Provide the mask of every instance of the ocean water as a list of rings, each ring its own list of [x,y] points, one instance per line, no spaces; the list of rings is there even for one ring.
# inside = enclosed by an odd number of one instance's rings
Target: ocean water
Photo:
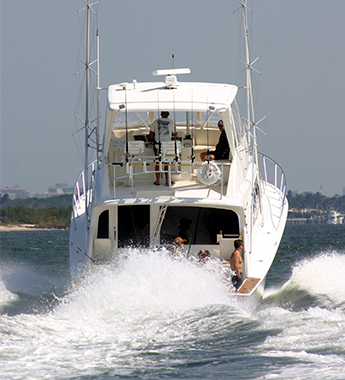
[[[68,248],[68,231],[17,231],[1,232],[0,275],[0,379],[275,379],[345,379],[345,225],[308,225],[296,226],[288,225],[275,260],[267,278],[265,296],[259,304],[230,295],[222,272],[215,267],[199,267],[187,260],[174,261],[163,252],[144,253],[137,250],[128,250],[127,257],[107,267],[102,267],[87,279],[83,287],[74,288],[69,277]]]

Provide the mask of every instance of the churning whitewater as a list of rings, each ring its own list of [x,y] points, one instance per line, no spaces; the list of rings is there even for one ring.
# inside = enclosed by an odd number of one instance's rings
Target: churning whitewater
[[[0,343],[0,379],[96,379],[127,378],[158,379],[163,377],[196,379],[205,378],[285,378],[340,379],[345,369],[345,282],[343,275],[345,268],[345,249],[321,250],[310,255],[302,253],[287,240],[283,243],[268,279],[268,292],[258,305],[231,295],[228,278],[229,274],[217,261],[212,265],[199,266],[195,260],[174,260],[167,251],[147,252],[128,248],[124,257],[88,277],[82,286],[75,288],[69,283],[67,250],[58,260],[55,254],[57,245],[67,246],[60,233],[56,231],[56,241],[50,235],[52,249],[32,250],[23,239],[23,250],[8,246],[2,253],[2,266],[0,276]],[[40,248],[46,235],[43,231],[36,234],[32,246]],[[332,268],[331,276],[325,276],[326,268]],[[278,279],[288,279],[280,285]],[[288,257],[292,265],[285,262]],[[18,234],[19,243],[22,235]]]

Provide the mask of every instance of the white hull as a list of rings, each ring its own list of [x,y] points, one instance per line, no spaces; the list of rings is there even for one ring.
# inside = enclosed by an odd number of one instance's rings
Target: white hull
[[[331,210],[329,213],[327,221],[327,224],[343,224],[344,222],[344,215],[334,210]]]
[[[146,243],[140,240],[139,244],[147,248],[151,246],[170,245],[165,236],[178,236],[178,227],[175,223],[175,231],[166,232],[165,218],[159,232],[154,236],[162,206],[168,205],[167,210],[172,209],[179,211],[178,215],[188,217],[188,213],[196,209],[212,210],[210,216],[214,212],[217,218],[219,210],[228,210],[232,215],[236,215],[238,222],[238,228],[232,236],[222,235],[221,230],[217,231],[218,242],[203,244],[198,241],[193,241],[189,248],[189,257],[196,256],[201,248],[208,249],[213,257],[228,260],[233,249],[233,242],[241,235],[245,241],[244,260],[244,276],[259,279],[255,287],[246,292],[235,293],[241,296],[250,296],[259,300],[263,294],[266,276],[273,261],[283,233],[287,216],[288,206],[280,188],[263,180],[261,181],[260,202],[257,207],[257,215],[252,226],[245,221],[250,219],[252,211],[249,206],[251,188],[249,180],[243,182],[239,188],[238,197],[222,195],[221,188],[224,193],[231,191],[230,183],[224,184],[220,179],[217,184],[209,186],[200,183],[194,174],[189,179],[181,178],[184,174],[171,174],[176,184],[170,187],[163,186],[157,187],[153,185],[154,173],[139,174],[137,178],[124,177],[132,186],[127,185],[123,181],[116,189],[116,196],[113,198],[111,183],[106,183],[106,190],[109,196],[97,198],[96,194],[104,193],[101,188],[102,171],[106,172],[108,177],[108,165],[103,165],[95,174],[97,186],[93,191],[94,202],[90,206],[90,221],[88,233],[86,229],[85,206],[85,199],[83,195],[74,205],[74,211],[75,217],[72,218],[70,234],[70,260],[72,277],[78,279],[84,277],[98,265],[114,260],[124,246],[121,228],[121,207],[127,207],[129,212],[133,212],[134,207],[144,206],[147,214],[147,224]],[[100,226],[100,216],[107,213],[106,232],[106,237],[98,237]],[[250,163],[246,174],[250,177],[252,172]],[[228,231],[225,225],[222,230]],[[272,170],[276,170],[277,166],[273,166]],[[141,180],[140,176],[147,177]]]

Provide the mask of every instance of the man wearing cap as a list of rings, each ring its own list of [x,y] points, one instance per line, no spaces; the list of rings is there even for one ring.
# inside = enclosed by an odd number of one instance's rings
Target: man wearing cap
[[[205,152],[201,152],[200,157],[202,161],[206,161],[207,159],[212,160],[228,159],[230,150],[229,145],[225,131],[224,126],[223,120],[219,120],[218,123],[219,130],[221,131],[221,134],[217,145],[215,151]]]
[[[154,121],[150,129],[150,138],[155,140],[154,147],[154,152],[156,157],[158,154],[157,149],[155,144],[159,144],[162,142],[171,141],[171,136],[176,136],[177,134],[173,120],[168,119],[169,113],[168,111],[161,111],[161,117]],[[158,164],[155,168],[156,172],[156,180],[154,183],[156,186],[160,185],[160,174],[158,171]],[[165,185],[168,185],[168,173],[166,173],[166,181]],[[167,165],[164,169],[167,170]]]

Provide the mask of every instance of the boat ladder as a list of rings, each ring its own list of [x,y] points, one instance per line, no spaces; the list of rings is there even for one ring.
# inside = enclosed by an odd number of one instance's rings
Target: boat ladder
[[[169,205],[165,204],[161,206],[159,215],[158,216],[154,230],[151,237],[150,242],[149,248],[152,249],[153,247],[158,245],[158,243],[157,238],[160,232],[162,224],[164,220],[166,212],[168,206]]]

